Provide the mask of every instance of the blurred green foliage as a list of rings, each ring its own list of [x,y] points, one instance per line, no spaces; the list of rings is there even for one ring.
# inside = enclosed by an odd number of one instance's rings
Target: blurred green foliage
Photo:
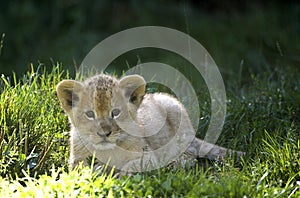
[[[10,76],[13,70],[20,75],[30,70],[30,64],[38,65],[42,63],[51,68],[56,62],[63,63],[63,67],[73,70],[78,67],[85,56],[98,42],[115,33],[132,27],[148,25],[164,26],[176,29],[189,34],[197,40],[209,51],[216,62],[225,78],[234,76],[239,70],[245,76],[251,72],[260,73],[278,66],[285,67],[291,65],[299,66],[300,60],[299,54],[300,50],[299,42],[300,28],[299,22],[300,16],[300,4],[295,1],[283,1],[279,0],[267,2],[254,1],[248,2],[235,0],[229,2],[207,1],[209,0],[195,1],[163,0],[142,1],[136,0],[114,0],[110,1],[102,0],[93,0],[87,1],[75,0],[31,1],[12,0],[0,2],[0,34],[5,34],[0,56],[0,72]],[[114,62],[117,68],[127,64],[135,65],[140,57],[140,62],[144,62],[162,57],[159,62],[169,58],[166,52],[143,54],[142,51],[136,50],[121,58],[119,62]],[[171,60],[170,64],[178,62],[178,58]]]

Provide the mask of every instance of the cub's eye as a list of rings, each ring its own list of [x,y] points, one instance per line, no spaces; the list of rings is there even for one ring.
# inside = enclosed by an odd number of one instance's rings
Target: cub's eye
[[[95,115],[93,111],[88,111],[84,113],[86,114],[85,115],[88,117],[86,118],[93,119],[95,118]]]
[[[119,117],[119,115],[121,111],[120,109],[113,109],[111,112],[111,116],[112,118],[116,118],[118,115]]]

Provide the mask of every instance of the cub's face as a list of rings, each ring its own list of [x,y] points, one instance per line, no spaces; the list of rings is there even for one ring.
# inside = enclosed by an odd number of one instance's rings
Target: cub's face
[[[145,81],[141,76],[135,75],[127,76],[119,80],[111,76],[105,75],[98,75],[86,80],[82,83],[74,80],[64,80],[57,85],[57,94],[62,107],[68,115],[72,126],[76,128],[79,135],[87,143],[91,143],[98,149],[110,149],[125,140],[129,134],[124,131],[124,126],[134,123],[136,113],[145,93]]]

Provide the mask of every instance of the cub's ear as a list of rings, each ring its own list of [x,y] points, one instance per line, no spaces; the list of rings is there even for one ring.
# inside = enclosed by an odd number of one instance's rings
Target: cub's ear
[[[70,112],[75,105],[79,102],[79,100],[81,93],[83,90],[83,85],[79,82],[72,80],[62,80],[57,86],[56,91],[62,107],[66,112]]]
[[[139,75],[128,75],[130,76],[126,76],[119,80],[119,87],[124,90],[125,97],[129,99],[129,103],[130,102],[138,106],[142,101],[145,94],[146,87],[146,83],[143,77]]]

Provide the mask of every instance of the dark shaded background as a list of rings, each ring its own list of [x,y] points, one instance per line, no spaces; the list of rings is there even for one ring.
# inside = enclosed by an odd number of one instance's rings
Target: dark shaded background
[[[29,70],[31,62],[35,66],[44,65],[50,68],[57,63],[61,63],[64,68],[68,68],[73,71],[78,67],[85,56],[96,44],[105,38],[117,32],[133,27],[148,25],[164,26],[176,29],[189,34],[201,43],[209,52],[216,62],[225,78],[229,78],[241,71],[246,77],[249,73],[260,73],[282,67],[300,67],[300,47],[299,43],[300,27],[300,4],[296,1],[241,1],[236,0],[230,1],[210,1],[206,0],[198,1],[160,0],[143,1],[135,0],[114,0],[110,1],[100,0],[83,1],[79,0],[27,1],[11,0],[0,2],[0,34],[3,33],[0,60],[0,72],[10,76],[13,71],[20,75]],[[157,61],[172,63],[179,62],[174,56],[162,51],[146,50],[135,50],[114,63],[117,69],[121,65],[134,65],[138,62]]]

